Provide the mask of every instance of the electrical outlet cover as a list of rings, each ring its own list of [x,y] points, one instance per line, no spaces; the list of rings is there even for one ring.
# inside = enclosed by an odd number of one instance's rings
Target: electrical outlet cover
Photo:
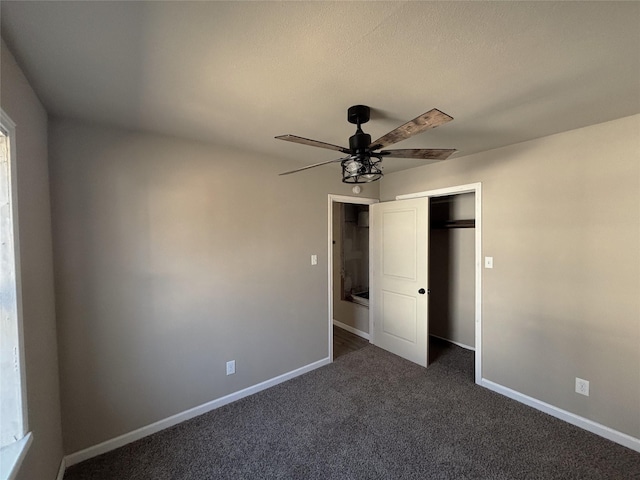
[[[578,393],[582,395],[589,396],[589,381],[576,377],[575,384],[575,389],[576,393]]]

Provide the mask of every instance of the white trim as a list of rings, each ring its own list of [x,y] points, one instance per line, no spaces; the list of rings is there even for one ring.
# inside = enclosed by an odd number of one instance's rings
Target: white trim
[[[482,186],[481,182],[468,184],[396,196],[395,199],[399,200],[423,197],[434,197],[466,193],[474,193],[475,205],[475,318],[475,384],[481,384],[482,378]]]
[[[483,266],[482,257],[482,230],[483,226],[482,217],[482,185],[480,182],[475,184],[475,258],[476,262],[475,275],[475,282],[476,286],[475,291],[475,348],[475,379],[476,383],[480,382],[482,378],[482,357],[481,353],[482,345],[482,270]]]
[[[438,339],[455,345],[460,347],[471,351],[475,351],[475,348],[471,346],[458,342],[433,334],[429,334],[430,337],[433,337]]]
[[[329,198],[331,202],[342,203],[356,204],[369,205],[379,203],[379,199],[368,198],[362,197],[358,197],[339,195],[329,194]]]
[[[616,430],[583,417],[577,415],[526,395],[491,381],[483,378],[480,385],[505,396],[562,420],[633,450],[640,452],[640,439]]]
[[[63,480],[66,469],[66,464],[64,456],[61,461],[58,473],[56,477],[56,480]]]
[[[16,124],[11,119],[4,111],[4,110],[0,109],[0,123],[6,128],[13,130],[15,130]]]
[[[341,322],[335,319],[333,319],[333,325],[334,325],[347,331],[367,340],[371,339],[370,338],[369,334],[365,332],[348,325]]]
[[[333,229],[333,203],[344,203],[369,205],[379,203],[378,199],[329,194],[328,195],[328,277],[328,358],[333,362],[333,334],[332,329],[333,321]],[[371,309],[369,310],[369,317],[370,331],[371,333],[372,317]]]
[[[33,435],[30,431],[21,439],[2,448],[0,455],[0,477],[3,480],[14,480],[33,441]]]
[[[331,363],[331,359],[328,357],[244,389],[182,412],[106,441],[71,454],[65,457],[65,465],[70,466],[108,452],[158,432],[175,425],[256,393]]]
[[[475,192],[477,188],[482,184],[478,182],[476,183],[468,184],[443,188],[400,195],[396,196],[394,200],[400,200],[423,197],[433,197]]]
[[[5,130],[9,141],[9,152],[10,156],[8,160],[10,177],[9,182],[11,201],[11,225],[13,236],[13,257],[14,265],[13,274],[15,286],[15,296],[18,344],[18,359],[20,379],[21,423],[20,428],[21,432],[26,438],[29,434],[27,395],[26,361],[25,357],[24,338],[22,292],[20,233],[20,229],[17,187],[18,183],[17,172],[17,147],[16,125],[6,113],[0,107],[0,127]]]
[[[115,438],[66,456],[62,460],[56,480],[62,480],[66,468],[81,462],[105,453],[200,415],[298,376],[331,363],[328,357],[321,360],[266,381],[185,411]],[[556,407],[513,390],[486,379],[481,379],[480,385],[493,391],[603,437],[636,451],[640,452],[640,439],[628,435]],[[28,447],[32,441],[32,436],[30,432],[25,438]],[[22,458],[26,453],[26,447],[23,451]]]

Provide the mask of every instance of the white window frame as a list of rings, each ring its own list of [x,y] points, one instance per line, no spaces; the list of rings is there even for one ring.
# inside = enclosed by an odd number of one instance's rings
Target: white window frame
[[[33,434],[29,432],[26,381],[23,323],[19,233],[16,162],[16,125],[4,111],[0,108],[0,127],[8,138],[9,146],[9,157],[8,161],[12,224],[15,292],[17,332],[18,338],[18,353],[17,360],[20,379],[21,427],[21,438],[12,443],[0,449],[0,480],[13,480],[16,476],[22,462],[33,440]]]

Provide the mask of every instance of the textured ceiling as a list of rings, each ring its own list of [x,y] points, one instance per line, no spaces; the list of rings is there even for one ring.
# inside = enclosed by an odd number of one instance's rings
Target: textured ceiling
[[[300,161],[300,165],[336,158],[335,152],[273,140],[274,136],[288,133],[345,146],[356,128],[345,121],[348,106],[363,103],[373,108],[372,119],[363,129],[375,138],[435,106],[454,117],[455,121],[398,144],[394,148],[458,148],[460,156],[601,122],[640,112],[640,2],[79,2],[4,2],[1,6],[1,33],[48,110],[53,114],[203,140]],[[419,160],[385,159],[386,172],[417,166]]]

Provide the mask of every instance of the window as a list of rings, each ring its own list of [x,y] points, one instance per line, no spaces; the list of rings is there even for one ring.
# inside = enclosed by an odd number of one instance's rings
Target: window
[[[15,125],[0,109],[0,479],[5,480],[13,477],[31,441],[31,436],[28,432],[24,365],[24,352],[22,338],[22,319],[20,286],[19,282],[20,272],[18,256],[19,246],[16,220],[17,216],[15,188]]]

